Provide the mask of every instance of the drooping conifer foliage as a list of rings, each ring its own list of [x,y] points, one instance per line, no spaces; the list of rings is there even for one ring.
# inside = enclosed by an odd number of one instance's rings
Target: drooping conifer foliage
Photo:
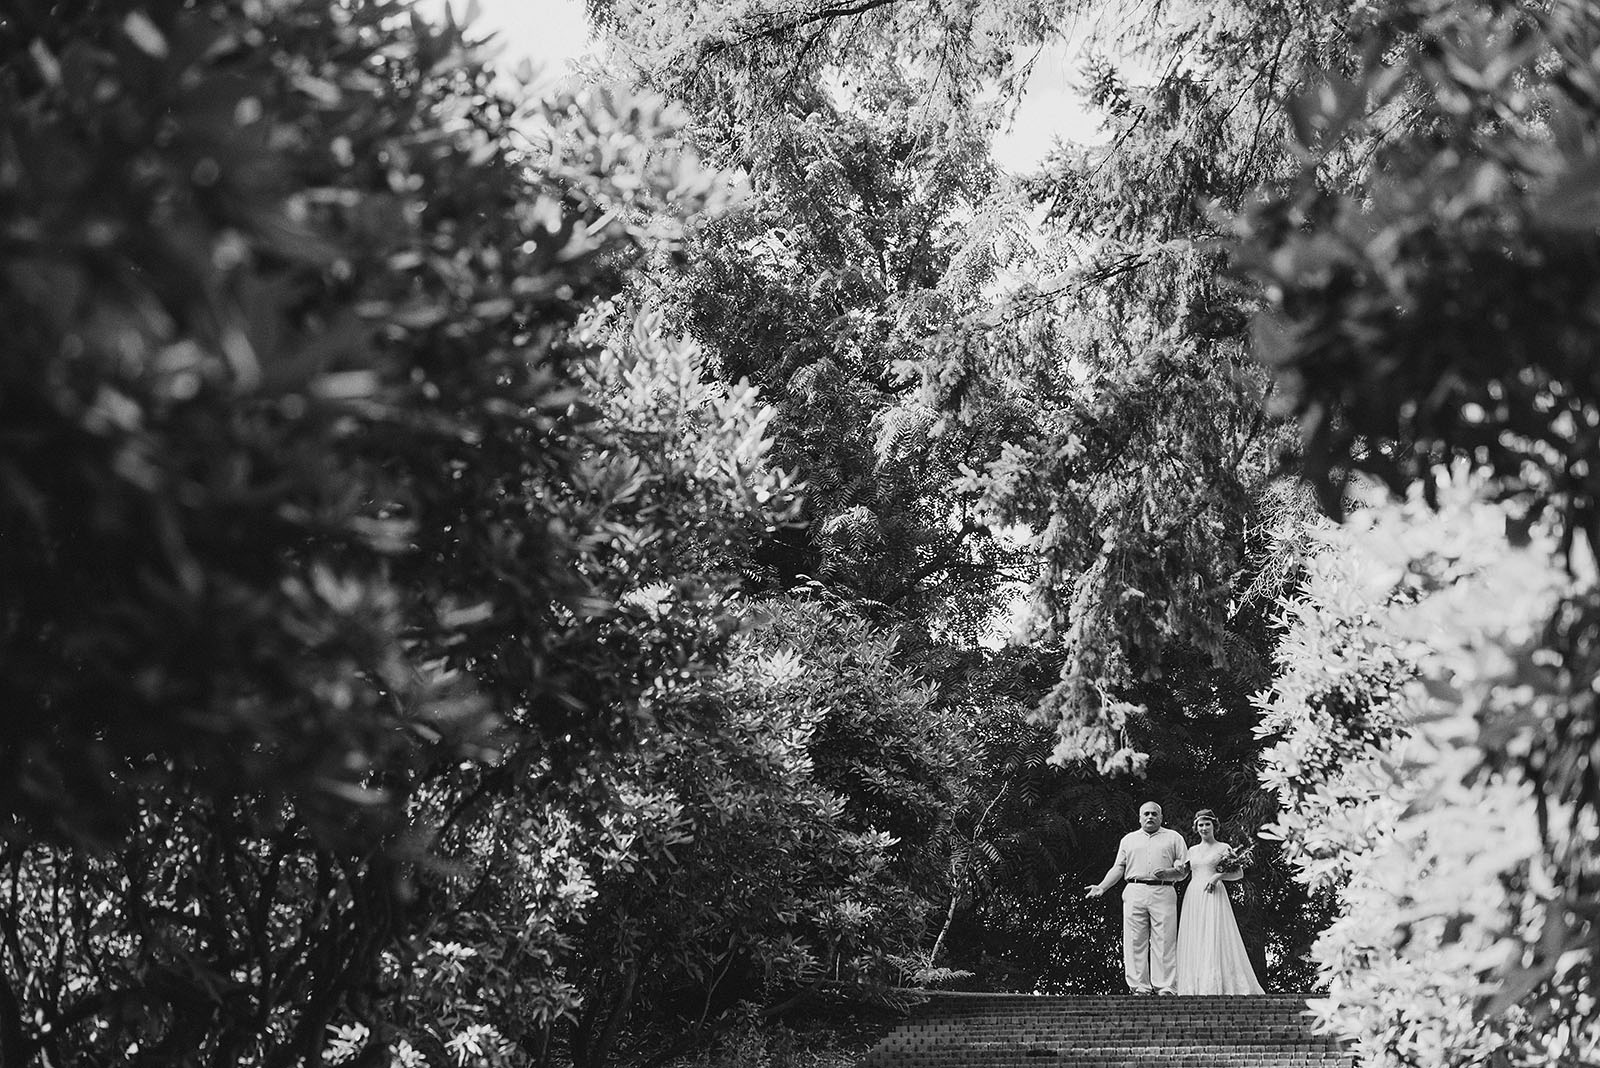
[[[748,173],[753,190],[744,206],[696,232],[688,272],[654,298],[716,357],[719,375],[757,384],[780,412],[773,428],[779,459],[807,480],[807,527],[775,538],[758,558],[759,580],[782,588],[805,576],[920,619],[934,613],[972,638],[1002,585],[1025,575],[1024,565],[955,487],[962,468],[996,456],[1004,439],[1032,434],[1028,404],[996,395],[979,418],[956,422],[918,396],[914,371],[927,342],[966,312],[1004,264],[1028,248],[1020,203],[988,158],[989,113],[973,107],[974,81],[910,61],[920,50],[948,41],[956,68],[998,64],[955,25],[927,40],[915,36],[897,5],[797,22],[774,9],[713,13],[688,5],[665,5],[646,20],[622,5],[602,8],[601,25],[611,32],[607,66],[683,100],[694,116],[694,141],[712,162]]]
[[[1291,171],[1279,101],[1309,70],[1338,62],[1346,32],[1341,5],[1271,5],[1164,8],[1099,39],[1084,72],[1089,99],[1102,113],[1106,143],[1087,148],[1064,144],[1027,183],[1059,251],[1053,273],[1030,280],[997,308],[967,321],[962,341],[978,337],[985,360],[968,360],[969,375],[987,375],[992,365],[1019,367],[1047,418],[1043,437],[989,468],[985,492],[996,509],[1041,531],[1039,598],[1065,653],[1061,678],[1043,706],[1061,722],[1061,756],[1125,770],[1139,768],[1148,750],[1133,741],[1164,691],[1211,672],[1209,686],[1237,686],[1262,677],[1274,571],[1263,532],[1299,507],[1300,497],[1275,485],[1291,436],[1265,405],[1270,383],[1251,362],[1243,333],[1254,295],[1227,275],[1220,218],[1260,183]],[[1204,693],[1188,692],[1184,704],[1207,703]]]

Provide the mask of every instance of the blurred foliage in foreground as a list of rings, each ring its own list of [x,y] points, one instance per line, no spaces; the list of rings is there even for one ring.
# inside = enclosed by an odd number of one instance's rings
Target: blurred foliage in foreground
[[[649,105],[597,96],[538,110],[500,97],[451,31],[408,20],[395,4],[203,4],[89,4],[64,18],[58,5],[21,5],[0,30],[0,179],[7,233],[0,561],[7,840],[43,832],[66,841],[114,842],[129,832],[141,786],[172,781],[211,795],[278,791],[323,836],[362,812],[382,825],[429,763],[503,758],[517,736],[576,753],[626,738],[636,725],[610,711],[695,636],[665,634],[615,595],[663,550],[614,537],[657,487],[607,470],[595,406],[577,390],[579,362],[566,332],[588,301],[615,290],[631,250],[674,238],[673,214],[712,207],[717,180],[670,146],[671,120]],[[733,447],[728,466],[760,467],[760,456]]]
[[[765,611],[735,604],[737,571],[752,539],[789,521],[795,487],[768,462],[767,411],[750,390],[705,384],[698,353],[645,318],[601,345],[579,317],[616,292],[642,255],[671,259],[687,216],[715,212],[733,187],[682,147],[679,119],[652,99],[599,91],[540,105],[494,79],[454,25],[429,26],[391,2],[24,3],[0,19],[0,319],[0,665],[0,873],[0,1061],[20,1063],[546,1063],[559,1054],[606,1064],[620,1039],[717,1025],[731,997],[854,978],[914,927],[922,905],[905,872],[942,820],[941,772],[910,721],[926,695],[864,630],[840,630],[854,704],[800,701],[793,654],[756,645]],[[900,753],[895,767],[850,773],[873,749],[829,745],[828,718],[882,701],[876,739]]]
[[[1353,474],[1374,477],[1405,501],[1356,512],[1349,531],[1320,535],[1302,591],[1287,603],[1277,679],[1263,698],[1264,729],[1275,737],[1264,772],[1287,806],[1279,830],[1305,879],[1339,889],[1342,914],[1315,950],[1331,995],[1320,1007],[1331,1025],[1356,1039],[1374,1065],[1591,1064],[1600,1058],[1600,930],[1600,726],[1596,549],[1600,542],[1600,378],[1595,287],[1600,250],[1595,180],[1600,152],[1600,11],[1586,2],[1446,4],[1396,0],[1370,13],[1349,70],[1314,81],[1291,107],[1298,174],[1259,198],[1238,218],[1239,264],[1262,288],[1257,347],[1304,432],[1307,474],[1334,515],[1348,509]],[[1364,161],[1358,185],[1329,183],[1327,174],[1352,157]]]

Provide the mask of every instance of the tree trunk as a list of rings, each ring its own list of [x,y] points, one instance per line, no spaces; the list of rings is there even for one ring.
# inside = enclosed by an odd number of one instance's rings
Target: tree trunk
[[[953,872],[950,902],[944,923],[931,950],[929,960],[930,966],[936,964],[942,946],[953,924],[957,911],[960,898],[957,873]]]
[[[626,969],[622,988],[619,992],[611,1013],[591,1049],[593,1059],[590,1068],[603,1068],[607,1059],[634,1002],[640,968],[637,959],[630,961]]]
[[[21,1007],[4,972],[0,969],[0,1065],[23,1065],[31,1058],[32,1050],[26,1039],[22,1024]]]
[[[929,967],[936,965],[941,948],[952,926],[960,903],[962,874],[953,862],[952,871],[951,898],[945,921],[930,953],[929,960]],[[977,844],[982,827],[994,810],[1009,788],[1010,782],[1002,785],[974,826],[968,851],[968,868],[971,864],[971,855]]]
[[[573,1064],[579,1068],[604,1068],[607,1060],[634,1001],[640,968],[638,961],[634,959],[629,961],[623,972],[622,983],[602,1024],[598,995],[592,1008],[581,1014],[579,1021],[571,1033],[568,1045]]]

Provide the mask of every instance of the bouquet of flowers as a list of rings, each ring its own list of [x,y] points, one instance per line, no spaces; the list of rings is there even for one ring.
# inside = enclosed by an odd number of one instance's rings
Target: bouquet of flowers
[[[1253,845],[1241,848],[1230,846],[1219,860],[1217,866],[1217,872],[1224,874],[1229,874],[1241,871],[1246,866],[1253,862]]]

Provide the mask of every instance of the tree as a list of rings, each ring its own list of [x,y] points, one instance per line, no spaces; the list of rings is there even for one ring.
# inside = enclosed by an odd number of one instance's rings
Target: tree
[[[696,347],[656,335],[654,321],[640,320],[632,333],[614,334],[596,316],[583,331],[612,337],[586,360],[580,381],[594,408],[594,450],[582,458],[593,479],[585,504],[595,510],[593,549],[583,560],[595,593],[626,612],[603,619],[613,638],[635,648],[634,675],[617,681],[616,711],[640,724],[637,744],[609,747],[563,771],[561,751],[530,744],[512,750],[496,767],[452,769],[417,791],[413,820],[436,831],[441,866],[421,875],[427,943],[434,951],[400,1004],[401,1028],[379,1011],[354,1011],[349,1026],[382,1041],[385,1026],[412,1048],[437,1050],[468,1036],[509,1063],[547,1063],[574,1017],[574,1055],[587,1063],[606,1064],[632,1013],[661,1013],[652,983],[608,988],[603,961],[615,961],[615,944],[593,959],[573,950],[574,943],[619,929],[637,936],[632,924],[653,901],[644,888],[676,880],[697,885],[716,877],[720,845],[713,841],[725,803],[790,810],[798,825],[815,800],[786,765],[720,790],[683,787],[676,776],[720,758],[756,760],[773,740],[758,721],[729,724],[715,693],[740,622],[739,591],[730,581],[753,540],[792,508],[792,482],[769,464],[771,411],[748,389],[729,390],[705,379]],[[694,954],[702,929],[669,925],[676,953]],[[765,883],[749,908],[777,908],[787,890]],[[751,851],[778,847],[747,827],[740,843]],[[638,686],[637,702],[621,704]]]
[[[1040,713],[1060,723],[1060,759],[1094,759],[1103,769],[1139,772],[1147,756],[1129,740],[1141,720],[1159,723],[1164,690],[1190,706],[1240,676],[1263,677],[1271,596],[1263,581],[1279,574],[1262,533],[1299,500],[1275,485],[1293,435],[1280,416],[1263,410],[1271,383],[1252,363],[1242,333],[1254,293],[1229,276],[1216,211],[1236,207],[1257,184],[1291,172],[1294,161],[1277,146],[1286,121],[1277,104],[1311,65],[1336,63],[1348,40],[1343,4],[1271,4],[1158,12],[1099,32],[1085,72],[1089,102],[1103,117],[1109,143],[1089,149],[1063,145],[1025,185],[1046,212],[1054,263],[993,305],[967,317],[948,345],[934,348],[924,378],[943,392],[1000,369],[1036,402],[1040,431],[976,473],[992,522],[1026,523],[1035,533],[1042,565],[1034,588],[1044,634],[1061,642],[1061,680],[1042,703]],[[1210,675],[1200,693],[1184,686]]]
[[[557,804],[532,793],[500,797],[445,844],[457,874],[434,885],[452,901],[430,933],[435,981],[417,984],[404,1012],[415,1049],[442,1044],[440,1017],[463,1015],[455,1000],[469,990],[477,1010],[463,1025],[478,1028],[486,1046],[510,1046],[507,1063],[559,1063],[563,1051],[577,1064],[661,1063],[717,1036],[752,1011],[769,1020],[825,996],[872,997],[895,978],[891,964],[925,935],[931,905],[925,873],[939,860],[952,765],[932,688],[893,660],[893,641],[842,607],[815,601],[752,601],[723,670],[654,688],[647,703],[660,726],[645,745],[592,769],[586,790]],[[509,952],[499,941],[508,930],[522,933]]]
[[[1007,243],[1019,247],[1016,220],[977,131],[956,130],[939,137],[923,125],[917,111],[928,87],[924,78],[881,74],[851,87],[847,104],[819,85],[793,88],[788,119],[742,135],[760,140],[745,158],[755,189],[744,208],[698,230],[683,279],[653,299],[682,310],[676,319],[718,357],[718,371],[727,381],[751,380],[778,408],[779,457],[808,481],[808,528],[782,532],[758,558],[761,580],[781,588],[808,576],[914,616],[936,615],[948,626],[971,631],[977,606],[1014,575],[1018,560],[973,515],[956,487],[961,467],[995,451],[1001,433],[1021,433],[1028,420],[1024,405],[1014,403],[970,425],[948,422],[917,398],[906,373],[923,345],[990,276]],[[731,167],[742,157],[727,146],[710,141],[709,158]],[[957,220],[974,211],[994,231],[978,236]],[[710,123],[729,121],[721,99],[701,105]]]

